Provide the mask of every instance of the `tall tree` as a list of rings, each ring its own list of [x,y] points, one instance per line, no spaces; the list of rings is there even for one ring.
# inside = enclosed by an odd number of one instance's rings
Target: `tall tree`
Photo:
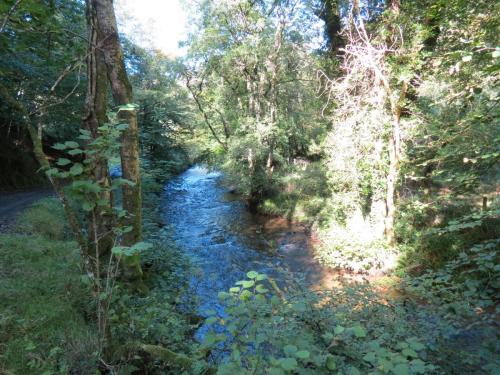
[[[90,132],[91,138],[89,142],[96,139],[101,136],[100,126],[107,122],[107,93],[108,87],[106,69],[103,52],[98,47],[102,42],[102,35],[99,30],[95,10],[92,6],[87,5],[88,50],[87,51],[87,89],[85,105],[86,114],[84,120],[83,127]],[[111,211],[113,204],[111,194],[109,189],[110,181],[108,162],[104,157],[98,156],[95,161],[91,164],[93,168],[92,172],[94,181],[98,181],[104,188],[100,193],[99,199],[106,203],[95,207],[89,215],[92,216],[91,221],[94,221],[94,226],[91,230],[89,236],[92,241],[94,248],[98,249],[99,256],[107,255],[113,246],[113,242],[111,229],[113,220]]]
[[[133,185],[123,185],[123,207],[127,212],[126,224],[130,226],[131,230],[124,234],[124,245],[132,245],[141,240],[142,224],[141,183],[140,179],[139,156],[138,127],[136,109],[133,103],[132,87],[129,81],[125,66],[122,47],[119,38],[115,13],[112,0],[90,0],[90,3],[95,10],[99,32],[102,36],[99,47],[103,53],[114,101],[119,106],[118,115],[121,120],[128,124],[128,128],[123,133],[120,150],[122,173],[124,178],[132,182]],[[138,277],[143,273],[140,267],[139,254],[127,259],[129,277]]]

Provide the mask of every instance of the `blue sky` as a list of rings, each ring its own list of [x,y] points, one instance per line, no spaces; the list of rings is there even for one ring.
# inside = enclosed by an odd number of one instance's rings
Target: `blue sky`
[[[115,0],[115,5],[120,31],[124,33],[132,40],[142,46],[158,49],[168,55],[177,56],[184,54],[184,51],[178,47],[178,42],[187,38],[187,15],[180,3],[180,0]]]

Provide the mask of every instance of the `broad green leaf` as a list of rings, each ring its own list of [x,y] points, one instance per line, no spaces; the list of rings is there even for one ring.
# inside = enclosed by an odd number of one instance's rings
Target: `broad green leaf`
[[[418,354],[412,349],[404,349],[402,352],[403,355],[407,357],[418,358]]]
[[[339,325],[340,326],[336,326],[334,330],[334,333],[337,335],[342,333],[346,330],[345,329],[344,327]]]
[[[367,361],[368,362],[375,362],[376,358],[375,354],[374,352],[370,352],[366,354],[363,358],[363,360]]]
[[[253,287],[255,284],[256,283],[252,280],[244,280],[243,282],[242,280],[241,286],[242,284],[243,288],[247,289]]]
[[[335,359],[333,356],[329,355],[327,359],[326,365],[328,369],[332,371],[336,370],[337,366]]]
[[[82,208],[83,210],[88,212],[92,210],[95,206],[95,204],[93,202],[85,201],[82,204]]]
[[[297,302],[292,305],[292,309],[297,312],[301,313],[306,311],[307,307],[305,303],[301,301]]]
[[[246,289],[242,291],[240,295],[240,299],[244,301],[245,301],[251,298],[253,294],[248,290]]]
[[[121,123],[121,124],[116,125],[116,129],[120,131],[122,131],[128,129],[129,125],[130,124],[125,123]]]
[[[143,251],[151,249],[154,246],[150,243],[146,242],[138,242],[132,246],[133,249],[137,251]]]
[[[359,326],[355,326],[351,328],[355,336],[359,338],[363,338],[366,337],[366,333],[363,327]]]
[[[75,156],[73,155],[83,154],[83,150],[76,148],[78,149],[73,149],[68,151],[69,156],[70,155],[72,155]]]
[[[405,364],[398,364],[394,367],[393,371],[395,375],[408,375],[410,374],[409,367]]]
[[[59,158],[57,162],[57,165],[62,166],[64,166],[69,164],[72,162],[69,159],[65,158]]]
[[[49,169],[45,172],[47,176],[55,176],[59,174],[59,170],[56,168],[51,168]]]
[[[410,346],[413,350],[418,351],[422,350],[426,347],[423,344],[416,340],[418,339],[415,338],[409,338],[411,339],[407,339],[407,341]]]
[[[58,150],[64,150],[68,147],[64,144],[60,143],[57,143],[53,145],[52,148]]]
[[[69,171],[70,175],[75,176],[80,175],[83,171],[83,167],[80,163],[76,163],[71,167]]]
[[[255,290],[259,293],[267,293],[269,290],[262,285],[260,284],[258,285],[257,285]]]
[[[279,361],[282,368],[287,371],[291,371],[297,368],[298,363],[297,362],[295,358],[281,358]]]
[[[311,356],[310,355],[309,351],[305,350],[299,350],[301,351],[297,351],[295,354],[296,357],[302,359],[307,359]]]
[[[112,248],[112,253],[116,255],[123,255],[127,247],[121,246],[116,246]]]
[[[64,143],[67,148],[78,148],[79,146],[80,145],[76,142],[72,141],[67,141]]]
[[[250,271],[247,273],[247,277],[250,279],[254,279],[257,278],[258,274],[258,273],[254,271]]]

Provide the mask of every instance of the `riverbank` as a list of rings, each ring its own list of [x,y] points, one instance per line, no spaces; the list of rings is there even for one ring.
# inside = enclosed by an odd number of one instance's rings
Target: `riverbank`
[[[300,228],[299,231],[306,233],[310,238],[307,248],[307,256],[313,258],[315,263],[336,279],[341,278],[358,281],[369,280],[373,281],[382,277],[386,278],[394,276],[398,268],[398,252],[396,248],[387,246],[384,238],[383,221],[378,208],[377,225],[373,224],[374,218],[370,216],[363,216],[360,210],[348,213],[342,212],[342,208],[336,207],[326,184],[317,182],[324,180],[324,169],[320,162],[307,162],[302,159],[302,164],[291,167],[284,171],[276,172],[273,178],[274,184],[267,194],[256,206],[256,217],[262,214],[262,221],[273,222],[284,228],[287,226]],[[228,175],[223,179],[222,184],[237,199],[247,202],[249,198],[242,191],[241,182]]]
[[[309,254],[310,239],[305,226],[282,219],[250,214],[243,203],[221,186],[221,174],[196,166],[167,181],[160,193],[151,195],[151,201],[165,226],[151,225],[148,239],[154,248],[141,256],[149,292],[145,295],[136,295],[119,286],[110,317],[113,337],[119,344],[113,346],[112,369],[133,374],[152,373],[179,373],[198,374],[196,367],[232,373],[242,366],[252,370],[252,358],[258,358],[257,374],[276,368],[290,375],[304,368],[315,374],[326,374],[335,371],[367,373],[383,365],[391,374],[486,373],[495,366],[495,335],[477,325],[472,330],[453,323],[449,314],[430,305],[417,303],[406,296],[390,296],[391,286],[383,296],[366,282],[348,283],[345,277],[327,277],[327,284],[321,266]],[[19,218],[25,233],[0,235],[1,305],[2,313],[1,368],[13,373],[38,374],[43,371],[88,373],[98,367],[107,372],[94,351],[96,337],[93,306],[88,287],[81,281],[77,245],[70,241],[60,204],[54,198],[37,204],[32,212]],[[137,348],[137,342],[171,350],[193,359],[186,369],[171,359],[155,359]]]

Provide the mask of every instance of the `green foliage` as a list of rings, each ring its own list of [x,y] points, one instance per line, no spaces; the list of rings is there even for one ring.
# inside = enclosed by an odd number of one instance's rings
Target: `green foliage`
[[[213,328],[206,334],[203,345],[213,347],[216,351],[228,355],[220,357],[219,374],[242,373],[258,373],[281,374],[289,373],[312,374],[344,373],[349,374],[373,373],[388,374],[431,374],[438,369],[425,359],[430,348],[415,336],[415,328],[404,320],[404,310],[399,306],[385,306],[375,302],[378,298],[364,287],[348,288],[322,293],[294,290],[285,297],[277,288],[273,280],[264,275],[249,271],[246,280],[239,281],[228,293],[222,292],[218,294],[225,307],[225,314],[220,316],[214,313],[204,322]]]
[[[0,281],[0,371],[5,373],[26,374],[48,374],[87,373],[95,368],[97,359],[95,353],[97,338],[94,330],[88,320],[90,297],[86,289],[81,282],[79,268],[79,253],[75,243],[55,240],[35,234],[30,236],[14,234],[12,235],[0,235],[0,267],[2,274]],[[58,208],[50,201],[44,200],[42,204],[37,206],[28,214],[32,221],[37,212],[40,220],[47,217],[40,207],[50,202],[50,208]],[[48,236],[53,238],[53,233],[49,231]],[[56,220],[53,225],[58,226]]]
[[[431,267],[440,267],[445,262],[454,259],[460,253],[485,240],[493,240],[499,237],[498,226],[498,211],[494,202],[492,208],[485,211],[472,210],[468,201],[464,202],[458,199],[451,203],[446,197],[437,204],[430,204],[419,200],[407,201],[401,206],[397,231],[399,237],[402,244],[403,256],[400,263],[410,269],[415,268],[416,270]]]
[[[253,211],[267,199],[271,199],[262,207],[265,211],[288,211],[292,216],[295,197],[278,197],[281,186],[278,180],[288,177],[293,178],[293,160],[318,157],[318,148],[311,147],[320,143],[325,134],[326,122],[320,117],[321,102],[315,99],[314,70],[318,62],[308,50],[318,32],[303,26],[311,15],[308,8],[302,8],[298,12],[290,3],[253,2],[207,1],[200,4],[194,11],[193,21],[198,28],[190,37],[189,43],[190,49],[185,63],[188,70],[185,75],[190,90],[199,107],[204,134],[211,134],[212,141],[218,137],[217,146],[212,147],[232,183],[248,202]],[[305,209],[312,211],[317,210],[319,202],[315,202]]]
[[[117,290],[113,299],[112,307],[109,311],[113,341],[110,346],[115,352],[116,368],[132,365],[138,369],[155,373],[176,373],[181,369],[174,363],[157,363],[145,361],[143,357],[137,357],[138,351],[137,343],[145,343],[153,345],[159,345],[173,351],[193,355],[197,349],[192,336],[199,323],[200,319],[194,315],[195,301],[187,292],[190,273],[190,266],[188,260],[171,244],[164,239],[152,242],[152,249],[142,255],[141,260],[147,273],[146,281],[149,290],[147,295],[134,294],[121,287]]]
[[[325,209],[325,204],[329,196],[330,192],[325,176],[326,171],[324,165],[320,162],[309,162],[308,160],[298,159],[294,165],[289,165],[280,169],[275,172],[275,185],[263,201],[261,206],[260,211],[266,214],[283,216],[290,220],[303,222],[309,224],[320,223],[331,214]]]
[[[500,239],[493,239],[477,244],[467,251],[459,253],[455,258],[445,263],[443,267],[435,271],[429,271],[418,277],[406,280],[408,290],[433,302],[443,310],[454,312],[459,318],[465,316],[473,316],[479,307],[484,313],[480,315],[483,320],[493,319],[498,312],[497,296],[500,291],[500,261],[499,257]]]
[[[323,237],[323,243],[317,251],[317,258],[323,263],[331,267],[351,271],[357,273],[367,273],[372,272],[386,265],[388,258],[395,257],[394,250],[389,249],[384,240],[364,242],[352,237],[336,237],[332,236],[327,240]]]
[[[49,177],[59,179],[68,179],[72,182],[64,190],[66,195],[72,200],[73,204],[85,213],[88,213],[100,207],[100,214],[110,214],[111,204],[108,200],[102,198],[104,193],[109,194],[120,189],[125,185],[133,186],[132,182],[122,178],[114,179],[108,187],[107,181],[95,181],[92,174],[97,165],[105,163],[119,153],[120,143],[119,139],[123,131],[127,128],[127,124],[120,124],[116,113],[108,113],[109,122],[99,126],[99,136],[93,138],[88,130],[80,129],[79,142],[69,141],[54,144],[52,148],[67,154],[67,158],[59,158],[55,166],[45,171]],[[75,160],[75,156],[83,155],[83,160],[79,158]],[[79,144],[85,142],[85,148]]]
[[[226,161],[223,167],[227,174],[229,182],[237,185],[238,191],[245,199],[260,202],[263,198],[273,186],[274,178],[269,178],[266,172],[267,148],[261,145],[255,135],[249,135],[237,138],[232,141],[229,147]]]
[[[0,85],[4,90],[0,96],[0,171],[2,188],[29,186],[47,182],[36,173],[39,167],[32,154],[32,146],[28,139],[26,126],[20,114],[7,105],[9,99],[3,95],[8,94],[26,109],[35,124],[43,130],[43,140],[46,145],[53,143],[58,140],[72,138],[78,135],[76,124],[81,123],[82,96],[84,92],[84,67],[86,43],[81,36],[85,35],[85,10],[82,2],[28,0],[19,2],[3,1],[1,5],[2,23],[2,30],[0,34]],[[13,11],[9,12],[14,3]]]

